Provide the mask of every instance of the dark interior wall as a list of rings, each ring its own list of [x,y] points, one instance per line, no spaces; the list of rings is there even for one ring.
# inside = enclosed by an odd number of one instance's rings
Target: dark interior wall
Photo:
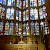
[[[49,49],[47,50],[50,50],[50,0],[46,0],[46,6],[47,10],[46,8],[47,14],[47,20],[49,24],[49,35],[47,35],[47,41],[48,43],[47,44]]]

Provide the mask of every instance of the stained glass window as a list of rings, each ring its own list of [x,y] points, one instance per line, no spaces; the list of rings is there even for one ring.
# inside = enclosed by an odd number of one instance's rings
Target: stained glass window
[[[10,9],[9,7],[6,12],[6,19],[14,19],[14,9],[12,8]],[[9,11],[8,12],[8,10],[9,10]]]
[[[39,35],[39,24],[36,20],[35,25],[35,34],[38,35]]]
[[[38,5],[40,6],[44,4],[45,4],[45,0],[38,0]]]
[[[0,3],[6,5],[6,0],[0,0]]]
[[[47,14],[46,11],[46,7],[44,5],[42,9],[41,7],[39,10],[40,19],[46,18]]]
[[[22,8],[22,1],[21,0],[17,0],[17,4],[15,5],[19,8]]]
[[[31,8],[30,11],[30,19],[33,20],[38,20],[38,11],[35,7],[35,9]]]
[[[26,0],[26,7],[28,7],[28,0]]]
[[[16,28],[15,26],[16,34],[18,34],[18,28],[19,30],[18,25],[18,23],[16,23]]]
[[[25,22],[23,25],[23,35],[26,36],[27,35],[26,24]]]
[[[28,21],[25,26],[26,26],[26,31],[28,36],[29,35],[28,31],[29,33],[29,26]]]
[[[26,21],[26,12],[24,10],[23,15],[23,21]]]
[[[23,0],[23,9],[26,8],[26,0]]]
[[[30,0],[30,6],[32,7],[33,6],[37,7],[37,0]]]
[[[0,35],[3,35],[3,25],[4,25],[3,21],[1,22],[0,20]]]
[[[21,20],[21,11],[17,10],[16,11],[16,20],[22,21]]]
[[[14,6],[15,2],[15,0],[8,0],[7,2],[7,6]]]
[[[30,19],[33,20],[35,19],[34,15],[34,11],[32,7],[30,10]]]
[[[29,20],[29,13],[28,8],[27,10],[23,12],[23,21],[25,21]]]
[[[0,22],[0,32],[3,32],[3,22]]]
[[[35,7],[34,12],[35,21],[36,20],[38,20],[38,11]]]
[[[29,10],[27,8],[26,13],[26,20],[29,20]]]
[[[3,24],[2,26],[3,22],[0,22],[0,32],[2,32],[2,29],[6,29],[5,30],[5,35],[14,35],[15,32],[16,34],[16,35],[20,36],[22,34],[25,36],[30,34],[29,33],[33,34],[34,35],[39,35],[40,30],[42,31],[43,31],[44,35],[45,34],[49,33],[48,23],[45,19],[47,18],[46,8],[45,4],[45,0],[0,0],[0,20],[2,21],[3,19],[5,27],[3,28]],[[39,30],[40,27],[41,29]],[[3,5],[3,6],[2,7],[2,5]],[[16,19],[15,20],[15,18],[16,18]],[[6,23],[6,21],[7,21],[7,22]],[[30,24],[30,25],[29,26],[29,24]],[[14,31],[13,32],[13,30],[14,30]],[[24,32],[22,32],[22,31],[23,31]]]
[[[42,20],[40,23],[41,31],[45,30],[44,29],[44,22]]]
[[[35,23],[33,21],[29,24],[31,24],[31,34],[35,35]]]
[[[13,35],[13,24],[14,26],[13,22],[10,22],[10,27],[9,25],[10,29],[9,34],[12,35]]]
[[[9,35],[9,23],[8,20],[5,24],[5,33],[3,34],[8,35]]]
[[[45,26],[44,30],[44,34],[48,34],[49,32],[48,22],[45,20],[44,25]]]
[[[5,18],[5,8],[4,7],[0,7],[0,18],[3,19]]]
[[[14,19],[14,9],[12,7],[11,12],[11,14],[10,19]]]
[[[28,0],[23,0],[23,9],[27,7],[28,7]]]
[[[18,36],[20,36],[22,32],[22,23],[19,23],[19,29],[18,27],[19,32],[18,30]]]
[[[6,4],[6,0],[3,0],[2,4],[3,3],[5,6]]]
[[[41,0],[41,4],[45,4],[45,0]]]

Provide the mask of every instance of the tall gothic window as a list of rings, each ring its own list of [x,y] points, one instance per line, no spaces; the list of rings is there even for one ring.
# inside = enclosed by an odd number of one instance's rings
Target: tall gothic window
[[[44,34],[48,34],[49,33],[49,29],[47,19],[46,21],[47,16],[45,2],[45,0],[0,0],[0,35],[15,35],[20,36],[22,34],[24,36],[28,36],[30,34],[34,35],[38,35],[42,32]]]

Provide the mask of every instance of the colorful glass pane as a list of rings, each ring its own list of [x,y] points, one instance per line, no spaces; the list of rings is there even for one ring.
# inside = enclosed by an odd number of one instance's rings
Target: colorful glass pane
[[[0,32],[4,31],[3,30],[3,22],[0,22]]]

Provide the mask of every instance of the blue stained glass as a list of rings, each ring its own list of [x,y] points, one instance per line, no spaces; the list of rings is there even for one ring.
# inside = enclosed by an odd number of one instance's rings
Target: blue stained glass
[[[0,32],[2,32],[3,28],[3,22],[0,22]]]
[[[12,7],[11,11],[11,15],[10,18],[13,19],[14,19],[14,9]]]
[[[13,26],[13,22],[12,23],[11,21],[10,26]]]
[[[30,11],[30,19],[33,20],[35,19],[34,14],[34,9],[31,8]]]
[[[2,10],[5,10],[5,8],[2,8]]]
[[[31,0],[30,5],[32,5],[32,1]]]
[[[45,0],[42,0],[41,3],[44,4],[45,4]]]
[[[11,4],[13,7],[14,3],[14,0],[10,1],[12,2]]]
[[[30,0],[30,6],[34,5],[33,4],[32,0],[31,2]]]
[[[19,17],[19,11],[17,9],[16,14],[16,16]]]
[[[0,0],[1,5],[2,4],[2,0]]]
[[[32,20],[36,19],[35,18],[34,15],[30,16],[31,21]]]
[[[6,5],[6,0],[3,0],[3,4]]]

